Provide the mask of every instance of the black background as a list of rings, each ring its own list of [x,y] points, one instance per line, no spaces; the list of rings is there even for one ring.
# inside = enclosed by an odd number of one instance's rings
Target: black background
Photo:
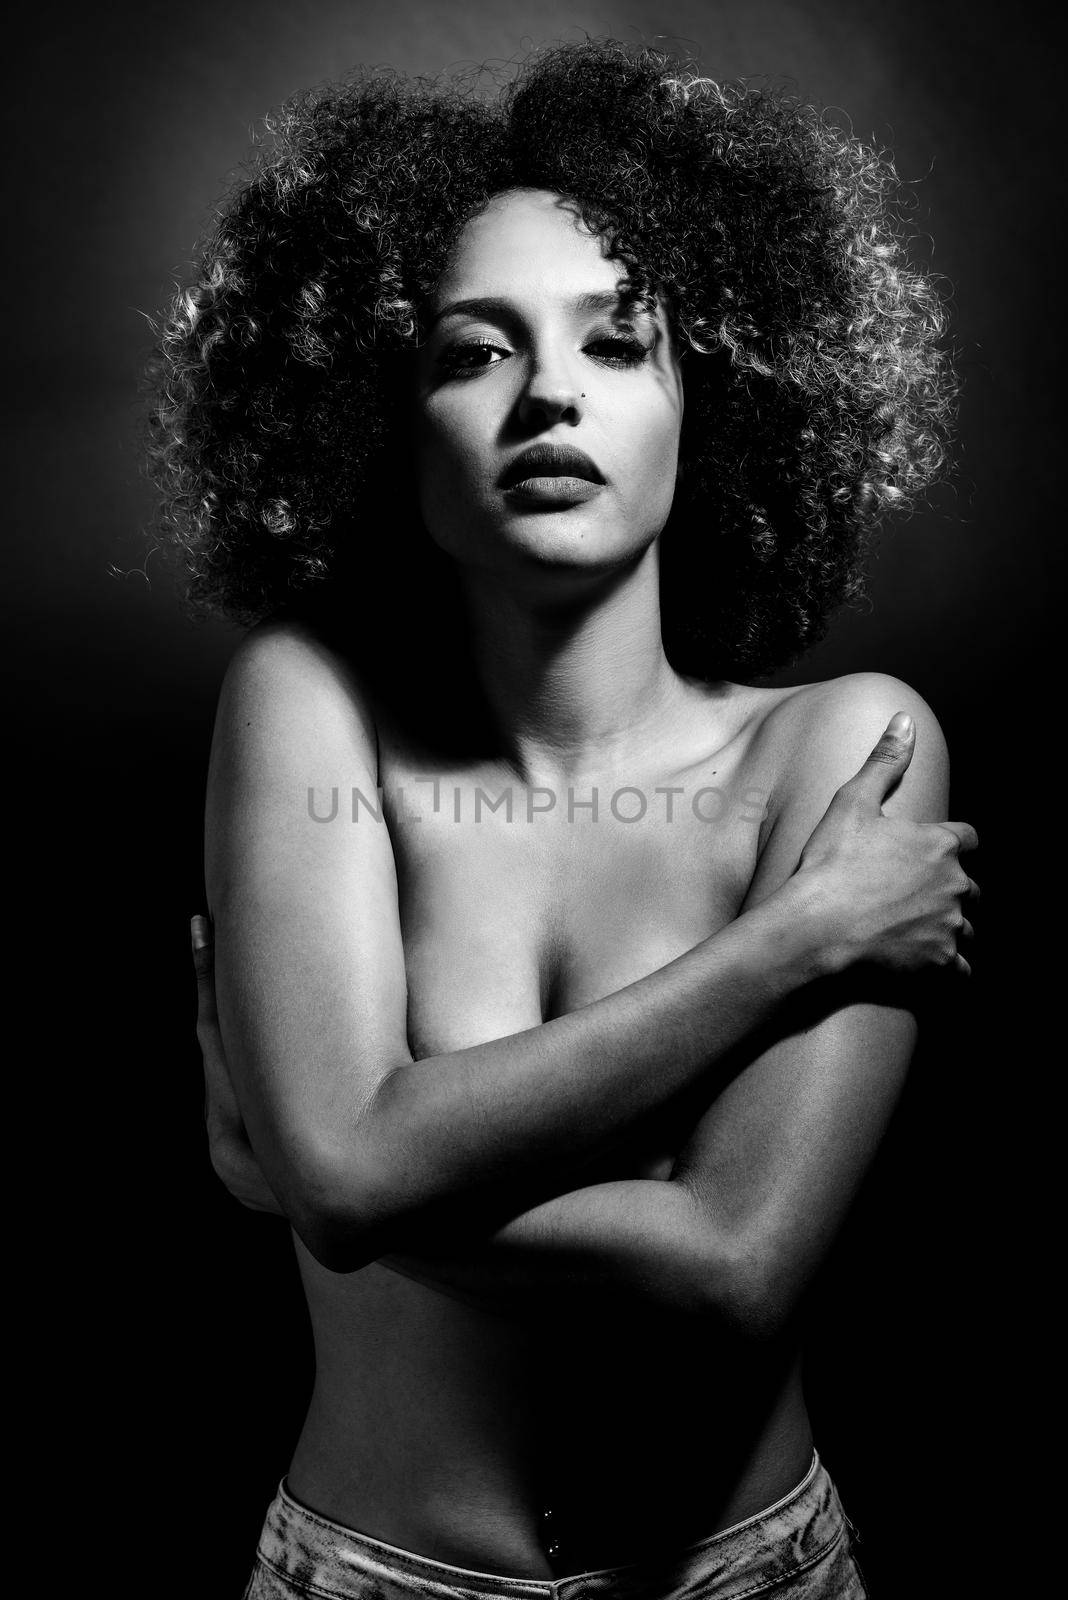
[[[476,0],[463,9],[378,0],[371,4],[125,0],[104,8],[22,7],[22,43],[9,59],[5,439],[8,446],[5,616],[16,819],[10,833],[10,921],[29,962],[10,990],[16,1075],[42,1092],[38,1108],[10,1120],[11,1162],[20,1177],[10,1245],[30,1244],[15,1303],[27,1307],[35,1377],[26,1379],[33,1423],[22,1481],[64,1549],[90,1509],[92,1571],[110,1574],[113,1594],[239,1594],[266,1504],[286,1464],[308,1389],[311,1347],[283,1225],[242,1212],[212,1179],[203,1140],[187,918],[204,905],[200,856],[202,789],[215,697],[236,632],[184,620],[142,533],[153,503],[139,465],[139,375],[152,340],[145,319],[168,295],[261,114],[291,91],[365,61],[431,73],[589,30],[695,49],[709,75],[781,74],[897,156],[929,262],[947,279],[963,384],[956,482],[882,537],[866,610],[845,614],[795,674],[797,681],[867,668],[896,674],[919,688],[941,718],[954,760],[953,810],[982,834],[980,940],[969,998],[924,1046],[900,1118],[824,1287],[815,1323],[812,1389],[819,1445],[863,1534],[862,1556],[880,1596],[963,1595],[1016,1559],[1015,1519],[1029,1518],[1040,1472],[1016,1425],[1039,1405],[1030,1236],[1052,1058],[1034,1019],[1059,957],[1038,928],[1038,906],[1055,888],[1056,762],[1040,718],[1053,678],[1040,652],[1061,618],[1051,589],[1060,525],[1056,362],[1063,309],[1052,232],[1064,206],[1056,55],[1034,8],[862,1],[521,7]]]

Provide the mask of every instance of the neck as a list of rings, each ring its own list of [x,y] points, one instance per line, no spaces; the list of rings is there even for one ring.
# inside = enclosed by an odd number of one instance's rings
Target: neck
[[[550,584],[536,592],[499,573],[464,568],[461,575],[474,667],[506,754],[525,783],[544,778],[566,778],[623,761],[666,736],[681,705],[685,687],[663,653],[659,605],[659,541],[655,541],[632,567],[594,578],[586,577],[566,593]]]

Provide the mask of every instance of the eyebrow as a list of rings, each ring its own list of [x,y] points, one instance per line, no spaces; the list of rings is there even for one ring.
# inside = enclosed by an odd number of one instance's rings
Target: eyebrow
[[[435,314],[430,323],[431,329],[448,316],[463,314],[510,318],[516,317],[516,307],[512,302],[500,297],[477,297],[450,303]],[[578,313],[583,313],[616,309],[625,303],[625,295],[616,290],[583,293],[567,303],[569,308]],[[643,306],[637,305],[636,310],[638,315],[650,315]]]

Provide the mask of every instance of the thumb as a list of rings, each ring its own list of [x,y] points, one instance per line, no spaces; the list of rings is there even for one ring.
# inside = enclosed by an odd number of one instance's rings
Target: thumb
[[[898,783],[911,762],[915,746],[915,723],[909,714],[898,711],[892,718],[869,756],[849,784],[850,790],[877,805],[881,803]]]

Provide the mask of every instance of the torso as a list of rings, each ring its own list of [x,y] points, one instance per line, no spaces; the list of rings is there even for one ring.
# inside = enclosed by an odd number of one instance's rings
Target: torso
[[[751,1350],[649,1308],[576,1318],[547,1305],[520,1317],[463,1300],[376,1263],[345,1278],[327,1272],[297,1245],[317,1341],[317,1390],[289,1475],[292,1492],[326,1516],[387,1542],[454,1565],[535,1577],[626,1563],[650,1547],[682,1547],[752,1514],[789,1491],[807,1471],[812,1445],[793,1351],[776,1347]],[[672,960],[737,917],[758,860],[766,808],[782,784],[783,746],[773,714],[799,691],[690,686],[679,739],[643,767],[576,777],[570,819],[566,782],[529,816],[526,791],[502,762],[449,762],[415,743],[381,707],[378,718],[380,778],[396,862],[409,996],[409,1045],[418,1059],[515,1033],[608,995]],[[634,1148],[612,1174],[665,1179],[688,1129],[661,1130],[652,1148]],[[562,1550],[554,1563],[546,1556],[546,1508]],[[513,813],[489,807],[511,788]],[[597,785],[598,816],[586,805]]]

